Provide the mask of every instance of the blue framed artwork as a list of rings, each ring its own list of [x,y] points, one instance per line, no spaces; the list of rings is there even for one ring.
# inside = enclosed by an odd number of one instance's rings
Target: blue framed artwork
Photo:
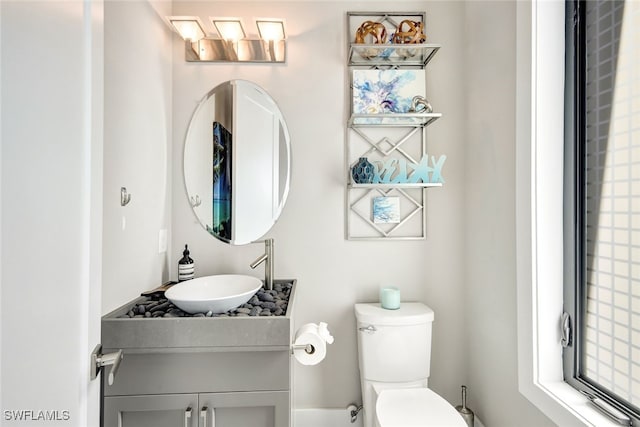
[[[393,197],[384,196],[373,198],[373,223],[400,223],[400,201],[399,197]]]
[[[387,70],[353,70],[352,80],[353,88],[353,101],[352,110],[353,114],[371,114],[408,113],[411,106],[413,97],[417,95],[425,96],[425,70],[407,70],[389,69]]]
[[[230,132],[218,122],[213,122],[213,156],[212,160],[213,164],[212,182],[213,188],[213,226],[211,232],[222,239],[231,240],[232,222],[232,184],[231,180],[232,164],[232,136]]]

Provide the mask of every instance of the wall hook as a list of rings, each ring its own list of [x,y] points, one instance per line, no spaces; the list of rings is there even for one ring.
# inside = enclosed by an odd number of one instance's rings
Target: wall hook
[[[125,206],[130,202],[131,198],[131,194],[128,193],[126,187],[121,187],[121,198],[120,203],[121,201],[121,206]]]

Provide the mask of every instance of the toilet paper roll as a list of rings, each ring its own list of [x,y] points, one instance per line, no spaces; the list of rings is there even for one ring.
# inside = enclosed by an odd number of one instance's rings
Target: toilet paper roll
[[[303,365],[315,365],[321,362],[326,356],[326,340],[318,333],[318,326],[315,324],[305,324],[298,329],[294,341],[294,345],[296,346],[293,350],[293,354],[297,361]],[[311,351],[309,352],[303,347],[311,344]]]

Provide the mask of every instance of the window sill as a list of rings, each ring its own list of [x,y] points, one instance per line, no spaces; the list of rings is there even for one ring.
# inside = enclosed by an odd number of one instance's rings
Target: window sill
[[[621,426],[597,410],[582,394],[565,382],[559,381],[551,381],[535,385],[531,383],[527,390],[521,387],[520,392],[526,397],[539,409],[553,421],[557,424],[562,426],[597,427],[619,427]]]

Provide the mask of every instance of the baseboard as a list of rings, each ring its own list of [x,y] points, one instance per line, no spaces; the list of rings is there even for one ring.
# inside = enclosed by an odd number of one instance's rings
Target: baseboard
[[[358,416],[355,423],[351,423],[349,414],[345,408],[309,408],[305,409],[295,409],[293,412],[293,427],[363,427],[362,418],[362,413]],[[485,427],[480,420],[476,417],[474,421],[474,427]]]
[[[362,427],[362,415],[358,416],[355,423],[350,423],[350,416],[346,409],[347,408],[310,408],[306,409],[295,409],[293,412],[293,427]]]

